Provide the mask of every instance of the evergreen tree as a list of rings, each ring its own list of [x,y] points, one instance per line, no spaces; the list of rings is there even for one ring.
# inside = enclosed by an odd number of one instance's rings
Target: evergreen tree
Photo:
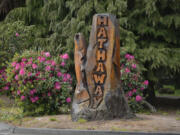
[[[25,0],[0,0],[0,21],[4,19],[5,17],[9,12],[11,10],[17,7],[23,6],[25,4]]]
[[[165,78],[174,78],[176,73],[180,73],[180,38],[179,40],[180,32],[180,0],[115,0],[39,0],[26,0],[26,5],[27,6],[13,9],[7,16],[4,21],[6,23],[16,23],[16,21],[23,21],[27,27],[32,25],[36,27],[36,30],[33,35],[35,35],[31,48],[38,50],[44,49],[55,55],[67,51],[73,60],[74,44],[73,38],[76,32],[82,32],[87,37],[89,37],[93,15],[96,13],[108,13],[115,14],[119,21],[120,27],[121,51],[130,53],[136,56],[139,61],[141,68],[144,72],[146,79],[150,80],[151,91],[153,91],[157,83]],[[70,61],[71,67],[73,70],[73,61]],[[176,75],[176,79],[180,77]],[[0,2],[4,0],[0,0]]]

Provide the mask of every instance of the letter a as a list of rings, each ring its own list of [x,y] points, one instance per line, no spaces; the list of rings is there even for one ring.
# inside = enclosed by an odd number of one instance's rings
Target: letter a
[[[104,27],[100,27],[97,37],[100,38],[100,37],[104,38],[108,38],[107,37],[106,31]]]
[[[104,66],[102,62],[99,62],[97,66],[97,67],[96,71],[99,72],[104,72]]]

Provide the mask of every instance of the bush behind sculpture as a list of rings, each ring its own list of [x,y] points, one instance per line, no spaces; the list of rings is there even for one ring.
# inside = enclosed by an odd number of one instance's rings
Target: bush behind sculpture
[[[16,54],[15,55],[11,62],[6,70],[7,72],[7,80],[11,85],[11,89],[10,87],[9,94],[14,97],[18,105],[23,108],[24,112],[31,115],[48,114],[53,114],[59,112],[60,108],[67,111],[68,105],[71,101],[70,95],[71,87],[71,83],[72,79],[70,74],[67,73],[66,66],[66,62],[69,57],[67,53],[57,57],[52,58],[49,52],[41,52],[25,51],[22,55]]]
[[[121,57],[121,81],[122,87],[125,93],[125,95],[128,100],[129,105],[133,112],[138,112],[142,110],[143,108],[142,100],[145,98],[143,94],[144,89],[146,89],[148,85],[148,80],[144,80],[138,64],[135,59],[133,55],[126,53],[128,54],[123,54],[122,52]]]

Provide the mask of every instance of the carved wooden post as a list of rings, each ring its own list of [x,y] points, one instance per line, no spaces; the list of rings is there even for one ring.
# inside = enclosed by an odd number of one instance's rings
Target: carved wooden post
[[[120,45],[118,24],[115,16],[108,14],[97,14],[93,16],[93,21],[88,48],[82,35],[83,34],[75,34],[75,51],[74,55],[75,59],[75,67],[77,80],[77,84],[74,96],[72,107],[72,120],[77,121],[80,117],[88,120],[107,119],[127,117],[132,117],[133,115],[129,108],[122,89],[121,90],[120,77]]]

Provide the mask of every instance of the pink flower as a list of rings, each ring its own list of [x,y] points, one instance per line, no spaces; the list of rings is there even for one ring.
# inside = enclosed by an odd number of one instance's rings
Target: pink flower
[[[69,55],[66,53],[62,55],[60,55],[61,58],[67,60],[65,59],[69,59]]]
[[[143,83],[144,85],[148,85],[149,83],[148,79],[147,81],[146,79]]]
[[[131,71],[127,68],[125,68],[125,72],[128,73]]]
[[[35,101],[39,100],[39,97],[36,96],[35,99]]]
[[[140,90],[144,90],[144,87],[141,87]]]
[[[66,75],[66,76],[68,80],[71,79],[71,75],[69,74]]]
[[[142,97],[139,95],[136,96],[136,101],[139,102],[142,100]]]
[[[42,62],[45,61],[45,57],[43,57],[39,56],[38,59],[41,63]]]
[[[135,74],[133,77],[133,79],[137,81],[138,80],[138,76]]]
[[[32,103],[36,102],[34,98],[32,96],[30,99]]]
[[[10,87],[6,86],[2,88],[5,90],[8,90],[9,88]]]
[[[35,69],[38,67],[36,64],[32,64],[32,68]]]
[[[68,75],[64,74],[63,79],[64,82],[68,81],[67,76]]]
[[[51,64],[51,60],[48,60],[44,63],[48,64]]]
[[[138,91],[135,89],[132,90],[134,94],[135,93]]]
[[[25,100],[26,97],[23,95],[21,97],[22,102],[24,100]]]
[[[125,57],[127,59],[131,58],[130,57],[130,54],[126,54]]]
[[[35,89],[33,89],[34,93],[36,93],[38,91]]]
[[[24,68],[21,68],[19,72],[19,73],[22,77],[25,73],[25,72]]]
[[[71,75],[67,73],[68,74],[64,74],[63,79],[64,83],[65,82],[71,79]]]
[[[17,90],[17,95],[20,95],[21,91],[20,93],[20,90]]]
[[[134,59],[134,56],[130,55],[129,59],[130,57],[130,59]]]
[[[30,97],[31,102],[33,103],[39,100],[39,97],[35,96],[37,97]]]
[[[11,64],[14,68],[16,66],[16,62],[12,62]]]
[[[45,57],[41,57],[41,61],[44,62],[46,60]]]
[[[47,79],[45,78],[40,79],[44,81]]]
[[[51,67],[50,66],[46,66],[45,69],[46,71],[50,71],[51,69]]]
[[[69,96],[67,99],[66,97],[66,102],[69,103],[71,102],[71,98]]]
[[[40,74],[40,71],[38,71],[35,75],[37,78]]]
[[[30,71],[28,74],[28,77],[32,76],[32,73]]]
[[[17,70],[20,68],[20,64],[18,62],[15,67],[16,71]]]
[[[17,79],[19,78],[17,74],[15,77],[15,80],[19,80]]]
[[[58,72],[57,75],[59,77],[63,74],[60,72]]]
[[[56,64],[55,60],[54,62],[53,60],[51,63],[52,66],[55,66]]]
[[[22,58],[22,62],[25,62],[27,59],[26,58]]]
[[[48,96],[51,96],[51,94],[52,93],[48,92]]]
[[[41,56],[38,56],[38,60],[40,61],[41,60]]]
[[[20,63],[22,69],[23,68],[25,67],[25,63],[23,62]]]
[[[65,62],[63,62],[62,61],[61,66],[65,66]]]
[[[30,92],[30,95],[33,95],[34,93],[34,91],[32,89]]]
[[[30,65],[32,64],[32,61],[28,61],[27,64]]]
[[[31,61],[34,59],[31,57],[28,59]]]
[[[129,60],[134,59],[134,56],[129,54],[127,54],[126,53],[125,58]]]
[[[132,68],[136,69],[134,68],[136,68],[136,64],[132,64]]]
[[[17,38],[19,35],[19,33],[14,34],[16,35]]]
[[[133,93],[131,92],[133,91],[129,91],[128,94],[129,97],[131,97]]]
[[[59,89],[58,90],[62,87],[61,86],[59,82],[56,82],[55,85],[55,89]]]
[[[44,53],[46,57],[50,57],[50,53],[48,52],[46,52]]]

